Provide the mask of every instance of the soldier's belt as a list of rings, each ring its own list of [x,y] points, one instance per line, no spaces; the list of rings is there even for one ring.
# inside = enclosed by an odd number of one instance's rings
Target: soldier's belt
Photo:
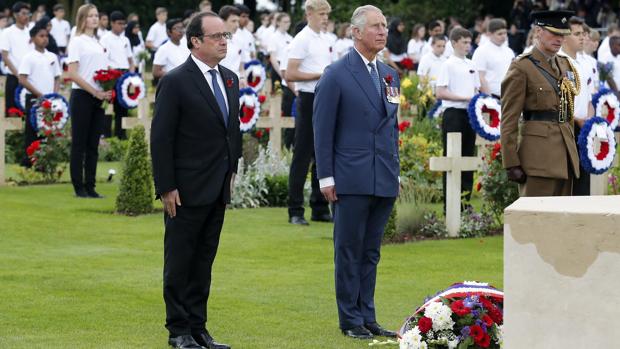
[[[543,121],[556,122],[561,123],[566,121],[564,120],[560,121],[560,117],[559,112],[555,111],[525,111],[523,114],[523,119],[526,121]]]

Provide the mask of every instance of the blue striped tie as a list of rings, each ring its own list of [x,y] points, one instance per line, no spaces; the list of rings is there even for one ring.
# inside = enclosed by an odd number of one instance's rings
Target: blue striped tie
[[[214,68],[208,71],[211,74],[213,90],[217,103],[222,113],[224,121],[225,126],[228,127],[228,113],[225,100],[222,92],[219,86],[217,78],[217,72]]]
[[[374,63],[370,62],[372,63],[368,63],[368,65],[370,68],[370,74],[378,94],[381,96],[381,85],[379,77],[376,69]]]

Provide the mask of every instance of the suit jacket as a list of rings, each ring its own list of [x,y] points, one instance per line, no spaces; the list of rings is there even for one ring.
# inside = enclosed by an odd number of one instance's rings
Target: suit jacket
[[[229,108],[228,127],[225,126],[223,117],[214,95],[205,77],[190,56],[185,63],[167,73],[159,82],[156,93],[155,107],[151,133],[151,152],[156,193],[159,195],[175,189],[179,190],[182,206],[199,206],[211,204],[221,197],[227,204],[230,200],[230,183],[232,174],[236,173],[238,160],[241,155],[241,138],[238,115],[239,111],[239,86],[236,74],[220,65],[219,70],[223,80]]]
[[[534,48],[531,52],[517,57],[511,64],[501,86],[502,95],[501,100],[502,110],[501,135],[503,166],[508,168],[520,165],[527,175],[550,178],[567,179],[569,166],[573,169],[575,176],[579,178],[579,158],[575,142],[573,120],[562,123],[542,121],[524,121],[521,128],[521,138],[519,142],[519,120],[522,112],[529,111],[559,111],[560,98],[551,85],[535,65],[528,57],[530,56],[545,70],[557,79],[566,76],[566,72],[571,70],[566,57],[556,56],[559,64],[560,75],[556,74],[545,57],[538,49]]]
[[[390,86],[399,87],[400,83],[396,71],[381,62],[376,62],[381,86],[381,96],[377,91],[363,60],[356,50],[352,49],[340,59],[327,67],[316,87],[313,116],[315,151],[318,178],[334,177],[337,194],[370,195],[385,197],[397,197],[399,189],[398,178],[400,171],[398,149],[397,104],[388,102],[386,95],[386,76],[392,76]]]

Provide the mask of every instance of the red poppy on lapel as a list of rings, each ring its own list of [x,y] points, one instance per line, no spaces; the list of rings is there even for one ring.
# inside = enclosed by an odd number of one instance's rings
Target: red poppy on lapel
[[[231,88],[232,87],[234,82],[233,78],[229,78],[226,80],[226,84],[227,88]]]
[[[391,74],[387,74],[384,78],[386,85],[390,86],[393,81],[393,78]]]

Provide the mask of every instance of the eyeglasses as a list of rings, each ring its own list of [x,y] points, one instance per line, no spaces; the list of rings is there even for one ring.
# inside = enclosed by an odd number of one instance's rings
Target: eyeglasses
[[[220,32],[222,33],[207,34],[203,35],[203,37],[207,37],[213,40],[218,41],[222,40],[223,39],[230,40],[232,37],[232,33],[228,32]]]

